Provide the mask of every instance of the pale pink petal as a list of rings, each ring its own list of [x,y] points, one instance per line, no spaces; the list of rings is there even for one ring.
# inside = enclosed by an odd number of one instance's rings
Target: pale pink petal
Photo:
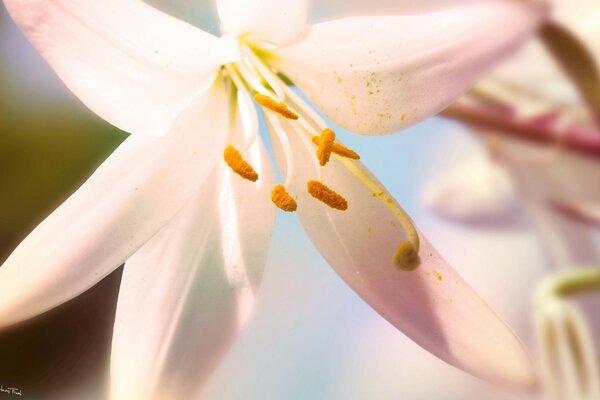
[[[224,32],[236,36],[243,34],[248,34],[258,39],[277,44],[285,43],[296,37],[305,29],[308,10],[308,0],[217,0],[217,7]]]
[[[407,127],[442,110],[455,99],[463,94],[501,59],[512,51],[531,34],[545,13],[546,7],[534,2],[497,0],[469,2],[451,8],[445,8],[431,12],[397,16],[369,17],[357,17],[331,21],[312,26],[307,34],[289,46],[279,49],[271,60],[272,64],[291,79],[325,114],[337,124],[352,131],[367,134],[385,134]]]
[[[298,214],[310,238],[337,273],[369,304],[383,317],[428,351],[449,363],[480,377],[515,385],[530,386],[534,380],[532,367],[520,342],[503,320],[497,315],[438,253],[419,231],[421,265],[414,271],[401,270],[392,262],[399,245],[408,238],[400,220],[390,211],[388,204],[396,204],[391,198],[379,200],[380,192],[366,187],[335,155],[323,169],[316,163],[315,146],[308,140],[301,140],[297,127],[285,120],[283,127],[295,152],[289,187],[290,193],[298,198]],[[306,181],[319,179],[348,200],[348,209],[343,211],[334,210],[313,198],[306,192]],[[373,182],[378,182],[357,162],[349,161],[349,165],[359,169]],[[275,146],[276,153],[281,161],[281,149]]]
[[[120,290],[113,338],[111,368],[111,400],[145,399],[150,400],[164,399],[167,392],[170,400],[193,399],[218,362],[251,310],[253,305],[265,262],[276,210],[270,202],[270,190],[273,184],[272,170],[261,143],[256,141],[244,155],[261,175],[257,183],[249,182],[232,173],[223,163],[218,165],[212,177],[172,222],[126,262]]]
[[[165,134],[177,116],[212,79],[218,66],[236,56],[226,42],[159,11],[138,0],[108,0],[96,1],[74,0],[4,0],[8,11],[27,37],[75,95],[93,111],[110,123],[127,132],[155,136]]]
[[[564,150],[557,146],[541,146],[522,141],[504,138],[499,142],[497,158],[505,167],[510,174],[523,198],[539,234],[543,239],[544,249],[553,265],[560,268],[571,265],[595,265],[600,257],[600,248],[595,237],[598,225],[594,222],[594,205],[600,204],[600,186],[597,181],[600,174],[600,165],[596,159]],[[556,207],[560,205],[567,207]]]
[[[227,130],[228,110],[224,103],[228,97],[222,89],[210,88],[197,99],[177,120],[169,134],[159,138],[132,136],[125,141],[72,196],[35,229],[16,249],[0,268],[0,326],[9,325],[43,312],[74,297],[92,286],[121,264],[178,212],[202,184],[223,148]]]
[[[421,198],[424,204],[436,213],[459,222],[494,222],[500,224],[504,221],[511,219],[517,210],[518,200],[516,189],[511,177],[505,169],[485,154],[473,154],[468,156],[451,169],[439,171],[424,187]]]

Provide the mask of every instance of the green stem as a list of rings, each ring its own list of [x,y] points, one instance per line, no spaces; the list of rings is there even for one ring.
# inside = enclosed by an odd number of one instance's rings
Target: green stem
[[[582,268],[572,271],[567,271],[553,276],[544,283],[540,291],[541,297],[566,297],[587,292],[600,291],[600,268],[597,267],[593,268]]]

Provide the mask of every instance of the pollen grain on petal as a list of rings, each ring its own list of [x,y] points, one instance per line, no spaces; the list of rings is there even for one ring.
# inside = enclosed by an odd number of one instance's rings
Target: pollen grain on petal
[[[297,203],[289,194],[283,185],[278,185],[273,188],[271,194],[271,198],[274,204],[280,209],[287,212],[292,212],[296,211],[297,207]]]
[[[248,162],[243,159],[239,151],[233,146],[229,145],[224,150],[223,154],[224,160],[231,169],[236,173],[245,179],[249,180],[254,182],[258,180],[258,174]]]
[[[317,157],[321,166],[325,166],[327,163],[329,161],[335,139],[335,133],[331,129],[327,128],[323,130],[319,139],[317,151]]]
[[[322,183],[318,181],[311,180],[307,182],[307,189],[308,193],[318,200],[324,203],[330,207],[342,211],[347,210],[348,204],[345,198],[339,194]]]
[[[296,120],[299,118],[297,114],[290,110],[286,104],[275,100],[268,96],[258,93],[254,95],[255,101],[262,106],[267,108],[273,111],[278,113],[288,119]]]
[[[406,271],[412,271],[416,269],[420,264],[420,259],[418,251],[415,247],[411,242],[407,240],[401,243],[392,258],[394,265],[400,269]]]
[[[351,159],[358,160],[360,159],[360,155],[354,151],[341,144],[335,141],[332,145],[331,152],[339,156]],[[312,136],[312,142],[318,146],[320,141],[320,136]]]

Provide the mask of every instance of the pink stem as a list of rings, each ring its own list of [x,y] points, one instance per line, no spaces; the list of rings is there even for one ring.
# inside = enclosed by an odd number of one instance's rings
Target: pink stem
[[[559,143],[566,148],[585,155],[600,159],[600,131],[578,126],[570,126],[566,128],[546,123],[538,119],[524,120],[518,120],[504,112],[482,106],[467,104],[458,100],[439,114],[480,128],[494,129],[493,130],[511,137],[537,143],[549,145]]]

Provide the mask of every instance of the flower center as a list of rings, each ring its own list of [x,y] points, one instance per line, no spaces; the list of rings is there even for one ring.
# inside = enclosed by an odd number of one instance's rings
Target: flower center
[[[309,107],[303,101],[299,108],[296,102],[294,109],[286,102],[287,96],[278,77],[271,71],[249,47],[242,45],[242,51],[246,56],[242,61],[225,66],[225,71],[238,90],[245,91],[251,94],[254,101],[264,108],[276,114],[280,117],[300,123],[312,135],[311,140],[315,145],[315,154],[321,166],[326,166],[333,152],[341,157],[346,157],[356,159],[360,158],[357,153],[335,141],[335,133],[327,127],[317,136],[314,128],[310,126],[310,116],[306,111]],[[348,203],[345,198],[323,183],[314,180],[307,183],[307,192],[314,198],[322,202],[333,209],[343,211],[348,208]],[[224,151],[224,160],[231,169],[242,178],[254,181],[258,180],[258,175],[247,161],[243,159],[240,152],[229,144]],[[297,202],[288,192],[284,185],[278,185],[273,189],[271,198],[275,206],[286,212],[297,211]],[[287,149],[288,162],[293,155],[291,149]]]
[[[305,101],[299,96],[268,66],[259,58],[257,50],[241,41],[241,51],[243,58],[240,62],[224,65],[224,74],[236,88],[238,95],[246,96],[250,104],[253,100],[268,112],[272,112],[276,117],[288,120],[299,125],[300,129],[315,146],[314,157],[321,167],[326,167],[332,156],[337,157],[343,166],[383,204],[391,211],[407,234],[407,240],[400,244],[395,254],[389,256],[399,269],[411,270],[419,266],[419,237],[409,217],[396,203],[390,194],[356,161],[360,159],[359,155],[336,140],[336,134]],[[296,211],[299,206],[293,195],[287,191],[294,170],[293,153],[288,139],[282,129],[274,129],[285,154],[287,170],[286,183],[275,186],[271,193],[271,198],[275,206],[286,212]],[[306,191],[315,199],[336,210],[345,211],[351,206],[344,196],[328,186],[321,179],[307,181]],[[248,162],[243,159],[244,150],[239,151],[229,144],[224,152],[224,160],[233,171],[243,178],[253,181],[259,180],[259,176]]]

